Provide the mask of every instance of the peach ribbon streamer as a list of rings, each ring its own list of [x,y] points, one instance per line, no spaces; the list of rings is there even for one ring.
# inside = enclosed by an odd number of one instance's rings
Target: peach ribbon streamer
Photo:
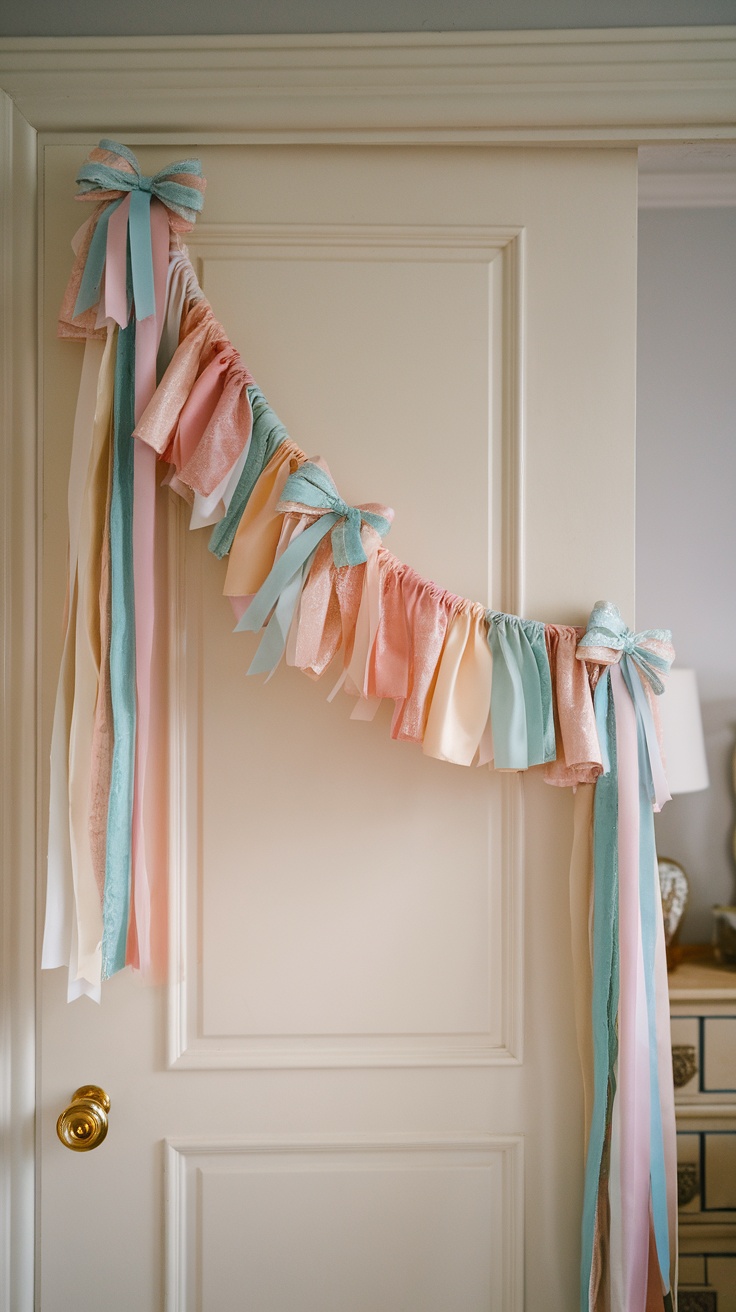
[[[88,474],[94,441],[101,431],[105,389],[101,388],[103,360],[113,360],[110,337],[106,343],[90,339],[86,344],[75,418],[68,496],[69,549],[68,564],[68,611],[52,731],[47,893],[41,967],[54,968],[68,964],[68,1000],[84,994],[100,1000],[102,918],[100,901],[91,855],[84,851],[87,820],[73,843],[70,830],[72,766],[70,750],[76,688],[75,669],[78,628],[84,617],[79,614],[79,557],[83,523],[87,523]]]

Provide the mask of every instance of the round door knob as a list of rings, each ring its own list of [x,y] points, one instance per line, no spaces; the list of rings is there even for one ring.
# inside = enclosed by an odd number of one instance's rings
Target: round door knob
[[[57,1123],[57,1134],[62,1143],[72,1151],[88,1151],[99,1146],[107,1135],[110,1100],[104,1090],[94,1085],[85,1085],[75,1090],[70,1104],[59,1117]]]

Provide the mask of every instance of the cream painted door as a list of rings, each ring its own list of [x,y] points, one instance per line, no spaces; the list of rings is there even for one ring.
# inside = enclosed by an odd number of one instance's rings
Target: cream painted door
[[[169,537],[172,866],[170,984],[150,987],[124,973],[106,985],[101,1008],[84,999],[67,1007],[61,971],[41,979],[40,1306],[43,1312],[241,1312],[567,1312],[576,1305],[582,1158],[582,1101],[574,1035],[567,885],[572,801],[541,782],[441,764],[389,738],[386,714],[370,725],[350,721],[348,700],[325,701],[329,686],[283,670],[267,685],[244,678],[252,643],[238,634],[222,592],[224,568],[172,507]],[[598,596],[613,596],[630,615],[633,601],[635,246],[636,164],[634,151],[432,148],[168,146],[137,146],[146,172],[196,151],[209,181],[204,218],[190,242],[208,297],[288,430],[309,454],[323,454],[348,501],[382,500],[397,511],[390,548],[447,588],[535,618],[579,623]],[[81,347],[54,340],[54,318],[69,267],[69,239],[81,215],[71,196],[83,145],[45,147],[42,759],[47,758],[64,591],[65,487]],[[93,1154],[70,1154],[55,1140],[55,1120],[75,1086],[100,1082],[113,1100],[107,1141]]]

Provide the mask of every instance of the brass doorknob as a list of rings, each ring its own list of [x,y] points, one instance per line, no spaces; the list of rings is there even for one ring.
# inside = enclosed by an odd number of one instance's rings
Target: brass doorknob
[[[94,1085],[85,1085],[75,1090],[70,1104],[59,1117],[57,1123],[57,1134],[62,1143],[72,1151],[89,1151],[100,1145],[107,1135],[110,1100],[104,1090]]]

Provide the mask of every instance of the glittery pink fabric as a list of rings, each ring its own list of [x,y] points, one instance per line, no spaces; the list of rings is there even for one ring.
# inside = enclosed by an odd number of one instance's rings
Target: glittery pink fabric
[[[134,434],[154,449],[158,454],[171,462],[170,455],[177,436],[180,417],[197,379],[218,353],[227,349],[229,343],[222,325],[215,318],[207,302],[202,300],[194,302],[183,317],[179,345],[151,401],[140,418]]]
[[[384,641],[391,654],[391,664],[405,660],[407,695],[396,700],[391,732],[393,738],[422,743],[442,649],[449,620],[463,600],[439,588],[404,564],[399,571],[399,594],[395,603],[403,607],[404,623],[399,625],[395,636],[384,625]]]
[[[247,390],[254,380],[234,348],[224,370],[218,378],[214,397],[208,390],[203,413],[197,415],[193,436],[196,440],[193,453],[179,471],[179,478],[194,491],[206,497],[218,486],[235,464],[249,439],[252,431],[252,412]],[[222,362],[224,353],[219,353],[196,382],[195,388],[205,384],[205,376],[216,362]],[[180,423],[186,422],[186,413],[193,397],[193,392],[182,413]],[[212,399],[214,403],[204,428],[202,422]]]
[[[410,640],[403,604],[401,577],[404,567],[398,559],[384,549],[380,553],[379,567],[380,571],[380,617],[374,647],[369,661],[368,684],[368,695],[398,701],[406,698],[409,690]]]
[[[562,787],[575,786],[581,783],[593,783],[602,771],[602,762],[595,721],[592,692],[588,663],[576,657],[577,644],[586,630],[569,626],[545,625],[545,634],[552,684],[557,759],[544,766],[545,782]]]

